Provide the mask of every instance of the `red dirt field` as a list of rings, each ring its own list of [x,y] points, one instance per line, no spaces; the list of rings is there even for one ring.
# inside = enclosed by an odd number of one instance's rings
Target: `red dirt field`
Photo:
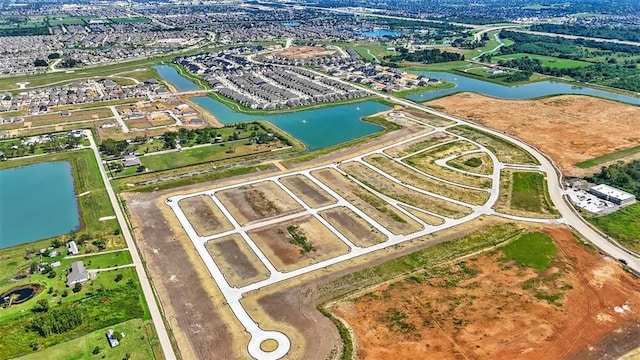
[[[539,272],[502,259],[503,251],[497,250],[434,269],[422,274],[377,287],[353,299],[346,299],[334,305],[332,311],[348,323],[354,334],[358,359],[614,359],[640,346],[640,281],[624,271],[618,263],[591,252],[579,243],[566,228],[554,227],[543,230],[554,239],[559,250],[549,269]],[[532,289],[526,286],[527,282],[548,293],[562,293],[560,300],[550,301],[536,298]]]

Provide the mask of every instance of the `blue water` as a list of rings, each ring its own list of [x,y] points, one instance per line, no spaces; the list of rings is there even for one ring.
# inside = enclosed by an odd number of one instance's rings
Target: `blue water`
[[[381,37],[385,36],[396,37],[400,36],[402,34],[399,32],[381,29],[377,29],[377,30],[366,31],[358,32],[361,34],[367,37]]]
[[[490,96],[507,99],[527,99],[551,95],[568,94],[589,95],[618,101],[638,105],[640,104],[640,98],[636,97],[613,93],[601,90],[569,84],[568,83],[547,81],[533,83],[510,87],[497,84],[456,74],[441,72],[415,72],[417,74],[450,82],[455,83],[457,87],[446,89],[421,93],[416,93],[406,96],[409,99],[420,102],[429,100],[458,92],[462,92],[466,91],[479,93]]]
[[[223,104],[209,97],[193,97],[192,101],[212,113],[221,123],[228,124],[246,121],[267,120],[305,144],[310,151],[342,143],[374,133],[381,130],[380,126],[362,121],[362,117],[389,110],[389,106],[373,101],[369,101],[310,110],[306,110],[282,114],[266,115],[252,115],[235,111]]]
[[[80,220],[70,163],[65,161],[56,161],[0,170],[0,249],[20,244],[47,238],[67,233],[77,229],[80,225]]]
[[[180,75],[174,67],[166,65],[157,65],[153,67],[163,79],[169,82],[179,91],[183,91],[202,90],[196,84],[184,77]]]

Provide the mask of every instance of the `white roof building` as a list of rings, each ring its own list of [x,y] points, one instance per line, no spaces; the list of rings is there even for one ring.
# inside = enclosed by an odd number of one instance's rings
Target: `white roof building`
[[[600,184],[593,187],[588,192],[605,200],[607,200],[619,205],[623,205],[631,203],[635,201],[635,196],[631,194],[626,192],[604,184]]]

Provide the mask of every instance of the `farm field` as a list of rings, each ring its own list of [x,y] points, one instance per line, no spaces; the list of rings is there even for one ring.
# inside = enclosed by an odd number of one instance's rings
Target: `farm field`
[[[637,129],[628,119],[640,117],[640,107],[591,97],[579,96],[559,96],[536,100],[523,100],[517,101],[496,99],[468,93],[462,93],[428,102],[429,106],[438,106],[448,113],[466,118],[495,130],[504,132],[534,146],[551,158],[565,175],[580,176],[599,170],[599,166],[607,163],[596,164],[597,169],[582,169],[575,166],[576,163],[618,151],[635,147],[640,141],[640,134]]]
[[[637,282],[614,262],[604,258],[582,246],[567,228],[556,227],[538,229],[524,235],[502,248],[444,265],[429,266],[394,281],[362,291],[335,304],[330,310],[350,325],[357,343],[356,359],[387,359],[394,356],[409,359],[437,358],[442,359],[473,358],[478,359],[512,358],[527,359],[554,358],[599,358],[603,356],[620,356],[635,348],[640,331],[636,325],[640,316],[634,311],[613,312],[613,307],[627,304],[630,309],[640,305],[638,292],[628,290],[637,288]],[[544,239],[533,242],[526,236]],[[615,330],[617,339],[607,335]],[[536,258],[536,249],[545,252]]]
[[[590,62],[570,59],[565,59],[556,57],[533,54],[521,53],[517,53],[515,54],[501,55],[492,57],[492,62],[496,63],[501,60],[508,60],[519,59],[527,57],[536,60],[540,60],[543,67],[547,67],[561,69],[576,68],[589,66],[594,64]]]

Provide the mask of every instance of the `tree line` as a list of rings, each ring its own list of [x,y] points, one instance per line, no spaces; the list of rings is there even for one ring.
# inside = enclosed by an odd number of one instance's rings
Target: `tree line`
[[[629,41],[640,42],[640,29],[636,28],[632,29],[605,27],[589,27],[577,25],[559,24],[535,24],[529,28],[534,31],[572,35],[579,36],[603,38],[624,40]]]
[[[384,59],[392,64],[403,61],[412,62],[417,62],[429,64],[430,63],[437,63],[455,61],[462,61],[465,59],[464,55],[446,51],[442,51],[438,49],[426,49],[413,52],[409,52],[409,50],[405,48],[399,48],[399,55],[389,55],[384,57]]]
[[[585,178],[585,180],[594,183],[601,184],[603,183],[628,192],[635,195],[638,198],[640,198],[640,160],[636,160],[625,163],[622,161],[606,167],[602,166],[599,172],[591,176]]]

